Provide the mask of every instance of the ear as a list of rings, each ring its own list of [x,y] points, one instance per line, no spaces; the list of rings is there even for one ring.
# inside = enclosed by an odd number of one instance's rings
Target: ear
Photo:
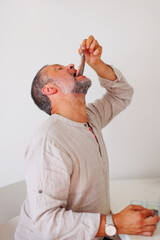
[[[52,85],[53,86],[51,86],[47,84],[42,88],[42,93],[45,95],[52,95],[58,92],[58,89]]]

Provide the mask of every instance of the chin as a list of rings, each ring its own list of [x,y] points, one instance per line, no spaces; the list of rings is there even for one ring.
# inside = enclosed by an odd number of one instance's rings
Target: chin
[[[90,79],[82,75],[80,76],[75,78],[75,85],[72,92],[77,93],[82,93],[86,94],[92,83]]]
[[[85,76],[83,75],[79,75],[81,76],[75,77],[75,81],[79,82],[80,81],[87,81],[91,82],[91,80]]]

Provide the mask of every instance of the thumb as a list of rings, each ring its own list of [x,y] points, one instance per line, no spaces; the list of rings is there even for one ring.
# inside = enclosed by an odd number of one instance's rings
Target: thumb
[[[82,52],[81,46],[78,50],[78,52],[81,56]]]

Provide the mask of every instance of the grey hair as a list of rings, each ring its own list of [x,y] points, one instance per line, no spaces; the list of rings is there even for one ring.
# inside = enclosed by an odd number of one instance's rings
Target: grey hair
[[[31,90],[31,96],[35,104],[42,110],[48,114],[51,115],[51,103],[48,97],[42,93],[42,89],[44,86],[46,84],[52,80],[50,79],[42,73],[42,70],[49,65],[45,65],[39,70],[34,79],[32,83]]]

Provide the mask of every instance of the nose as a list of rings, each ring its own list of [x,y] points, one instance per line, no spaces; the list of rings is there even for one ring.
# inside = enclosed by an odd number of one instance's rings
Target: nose
[[[68,64],[70,65],[66,66],[67,70],[69,70],[74,69],[75,65],[73,64]]]

